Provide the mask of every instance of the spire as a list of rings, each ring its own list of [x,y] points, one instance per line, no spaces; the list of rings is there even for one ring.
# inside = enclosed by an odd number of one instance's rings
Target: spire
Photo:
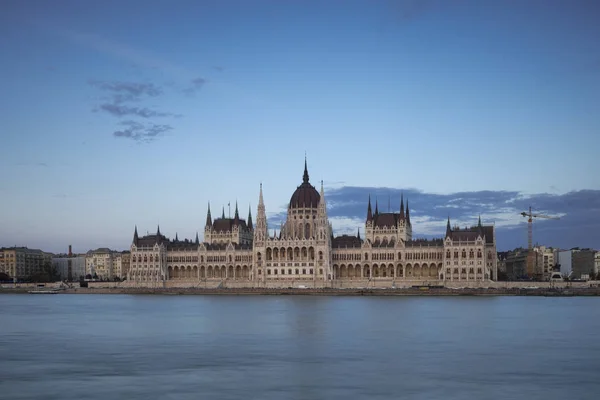
[[[376,200],[375,213],[375,217],[377,217],[379,213],[378,210],[378,201],[376,196]]]
[[[263,197],[262,182],[260,184],[260,189],[259,202],[259,206],[262,205],[264,205]]]
[[[212,220],[210,208],[210,203],[208,203],[208,208],[206,220],[206,227],[211,227],[212,225]]]
[[[157,227],[157,235],[156,233],[157,236],[161,236],[159,224]]]
[[[235,213],[234,216],[234,223],[235,225],[239,225],[239,219],[238,204],[236,199]]]
[[[357,238],[360,240],[361,239],[360,234],[360,228],[358,228],[357,231],[358,231],[357,234]]]
[[[249,211],[248,215],[247,226],[249,230],[253,230],[252,217],[251,211],[251,207],[249,204]]]
[[[371,207],[371,199],[369,194],[368,206],[367,219],[367,221],[372,221],[373,217]]]
[[[481,220],[481,216],[479,215],[478,223],[478,227],[481,228],[482,226]]]
[[[305,156],[305,162],[303,178],[303,183],[309,183],[309,176],[307,168],[307,162],[306,153]]]
[[[177,242],[178,240],[178,235],[176,231],[175,241]]]
[[[404,205],[403,196],[403,192],[401,195],[400,213],[400,219],[404,219],[405,218]]]
[[[408,201],[407,199],[406,206],[406,216],[407,224],[411,225],[410,224],[410,219],[409,206]]]
[[[199,244],[199,239],[198,232],[196,232],[195,243],[195,244]]]
[[[221,219],[225,219],[224,206],[223,206],[222,210],[222,214]]]
[[[448,217],[446,229],[446,237],[450,236],[451,232],[451,228],[449,215]]]
[[[137,245],[138,239],[137,225],[136,224],[134,232],[133,243]]]

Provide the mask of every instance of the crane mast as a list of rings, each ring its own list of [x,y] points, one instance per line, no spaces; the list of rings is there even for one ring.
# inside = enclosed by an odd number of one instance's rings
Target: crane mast
[[[557,217],[554,217],[541,214],[536,214],[532,213],[532,209],[530,205],[528,212],[523,212],[519,213],[524,217],[528,218],[528,243],[527,266],[527,275],[531,278],[537,275],[539,275],[535,269],[533,246],[533,218],[539,218],[557,220],[561,218]]]

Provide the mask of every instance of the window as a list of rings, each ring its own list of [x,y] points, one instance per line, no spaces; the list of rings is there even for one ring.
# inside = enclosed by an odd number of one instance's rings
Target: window
[[[323,273],[323,269],[319,269],[319,274],[322,275]]]
[[[267,271],[268,276],[269,275],[271,275],[271,271],[269,268]]]
[[[288,274],[291,275],[292,273],[292,269],[288,269]]]
[[[310,273],[312,276],[313,272],[313,269],[310,269],[309,271],[309,275]]]
[[[302,274],[305,275],[306,273],[306,269],[302,269]]]

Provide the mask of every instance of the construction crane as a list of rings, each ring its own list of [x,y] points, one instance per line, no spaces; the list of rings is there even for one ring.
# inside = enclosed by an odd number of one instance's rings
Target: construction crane
[[[523,212],[519,214],[524,217],[528,218],[528,245],[527,268],[527,275],[531,277],[534,273],[533,268],[533,228],[532,226],[533,222],[533,218],[539,218],[555,220],[559,220],[559,217],[555,217],[539,214],[533,214],[530,206],[529,208],[529,212]]]

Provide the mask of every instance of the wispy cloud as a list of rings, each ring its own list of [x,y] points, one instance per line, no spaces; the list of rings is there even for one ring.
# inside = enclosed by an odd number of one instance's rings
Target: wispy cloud
[[[100,81],[96,80],[89,80],[88,82],[90,85],[110,93],[112,100],[115,104],[119,104],[130,101],[138,101],[146,97],[155,97],[163,94],[162,88],[150,83],[128,82],[121,82],[117,81],[113,82]]]
[[[117,104],[113,104],[107,103],[99,106],[97,110],[101,110],[118,117],[130,116],[130,115],[144,118],[161,117],[166,117],[171,116],[175,117],[180,116],[172,113],[162,112],[157,111],[144,107],[133,107]]]
[[[192,95],[194,94],[201,89],[203,85],[207,82],[204,78],[199,77],[194,79],[190,82],[190,86],[189,86],[182,91],[187,95]]]
[[[121,122],[121,124],[127,128],[113,132],[113,135],[118,138],[126,138],[142,143],[147,143],[152,141],[173,129],[170,125],[146,124],[131,120]]]

